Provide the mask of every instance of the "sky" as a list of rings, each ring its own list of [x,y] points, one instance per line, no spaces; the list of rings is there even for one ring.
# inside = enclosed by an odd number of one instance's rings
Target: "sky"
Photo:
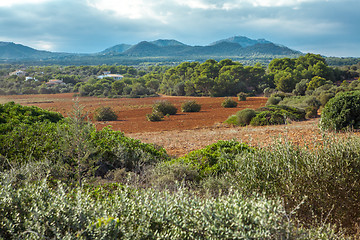
[[[118,44],[135,44],[141,41],[151,41],[159,39],[174,39],[189,45],[207,45],[218,40],[236,36],[244,36],[254,39],[262,38],[306,53],[310,52],[326,56],[349,57],[360,57],[360,0],[354,0],[0,0],[0,41],[13,42],[41,50],[77,53],[95,53]]]

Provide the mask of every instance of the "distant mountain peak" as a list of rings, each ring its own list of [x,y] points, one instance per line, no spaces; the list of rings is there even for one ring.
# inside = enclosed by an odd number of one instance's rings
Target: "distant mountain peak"
[[[173,39],[159,39],[157,40],[149,42],[151,43],[161,47],[168,46],[186,46],[186,44],[185,44]]]
[[[234,36],[229,38],[220,40],[210,44],[211,45],[209,46],[218,44],[222,42],[227,42],[236,43],[242,46],[243,47],[247,47],[252,46],[258,44],[262,44],[273,43],[264,39],[256,39],[258,40],[247,38],[249,37],[241,36]]]

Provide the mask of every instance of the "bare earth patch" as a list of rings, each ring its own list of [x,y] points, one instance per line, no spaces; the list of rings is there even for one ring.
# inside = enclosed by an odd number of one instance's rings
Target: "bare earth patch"
[[[311,120],[300,122],[296,122],[286,125],[255,127],[250,126],[244,127],[233,127],[222,124],[230,115],[234,114],[238,111],[247,108],[255,109],[265,105],[267,99],[262,97],[251,97],[243,102],[239,102],[238,108],[224,108],[220,106],[224,98],[198,97],[176,97],[162,96],[154,98],[139,98],[135,99],[119,98],[115,99],[90,97],[78,97],[80,104],[84,106],[84,110],[88,112],[91,119],[95,109],[101,106],[109,106],[113,108],[118,115],[118,121],[104,122],[94,122],[98,129],[111,125],[112,129],[122,131],[128,136],[149,143],[153,143],[164,147],[170,155],[181,156],[193,150],[202,148],[219,140],[226,140],[235,139],[239,141],[245,142],[253,146],[268,146],[281,139],[286,139],[296,144],[302,145],[307,144],[311,145],[322,140],[321,134],[318,128],[318,119]],[[74,104],[74,98],[72,93],[65,94],[27,95],[0,96],[0,103],[11,101],[24,105],[34,105],[49,110],[56,111],[66,116],[71,112]],[[164,121],[158,122],[148,122],[145,116],[152,111],[151,107],[154,102],[160,100],[170,100],[178,109],[178,113],[172,116],[166,117]],[[201,111],[197,113],[181,113],[180,108],[181,104],[188,100],[195,100],[202,105]]]

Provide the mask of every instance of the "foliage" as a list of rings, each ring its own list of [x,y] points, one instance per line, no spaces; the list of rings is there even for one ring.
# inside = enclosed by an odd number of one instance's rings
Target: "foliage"
[[[158,112],[164,114],[162,115],[167,115],[167,114],[171,115],[175,115],[177,113],[177,109],[170,101],[164,100],[160,100],[162,101],[158,101],[153,104],[152,109],[153,113],[154,113]]]
[[[243,66],[241,63],[233,61],[229,59],[225,59],[218,62],[212,59],[209,59],[200,64],[199,62],[184,62],[175,67],[169,69],[164,73],[162,81],[160,85],[160,91],[164,94],[172,95],[203,96],[213,96],[217,97],[230,96],[234,96],[240,92],[250,92],[254,90],[261,91],[259,88],[260,83],[264,84],[268,80],[265,76],[265,69],[261,65],[249,66]]]
[[[247,152],[252,151],[252,148],[245,144],[233,140],[231,141],[219,141],[204,148],[200,150],[196,150],[189,153],[174,162],[180,162],[188,164],[198,172],[200,179],[212,175],[216,175],[235,170],[233,161],[235,156],[243,152]]]
[[[255,110],[251,109],[245,109],[236,113],[237,121],[238,125],[242,126],[249,125],[251,121],[256,115],[257,114]]]
[[[15,104],[14,102],[9,102],[4,104],[0,104],[0,133],[4,133],[11,130],[12,128],[21,124],[33,124],[36,122],[52,122],[54,123],[59,121],[63,118],[61,114],[55,112],[51,112],[34,106],[23,106],[19,104]]]
[[[233,108],[237,107],[238,103],[234,100],[233,99],[228,97],[229,98],[225,98],[225,99],[221,104],[222,107],[227,108]]]
[[[318,110],[319,109],[313,106],[308,106],[310,107],[305,108],[306,116],[306,118],[315,118],[318,116],[317,112]]]
[[[266,105],[277,105],[282,99],[281,97],[273,96],[272,96],[268,98]]]
[[[242,92],[241,92],[237,94],[238,100],[241,101],[246,101],[247,95],[246,93]]]
[[[188,102],[184,102],[181,106],[182,113],[183,112],[199,112],[201,109],[201,105],[197,103],[195,102],[197,101],[186,101]]]
[[[269,105],[269,106],[261,108],[257,110],[258,112],[256,116],[252,118],[250,124],[254,126],[274,125],[285,124],[286,124],[289,118],[289,120],[298,121],[305,120],[305,111],[301,109],[293,107],[282,105]]]
[[[246,197],[236,190],[231,195],[205,199],[182,190],[174,194],[165,191],[161,192],[150,190],[135,190],[115,184],[106,186],[87,189],[76,188],[72,190],[60,185],[54,189],[47,186],[47,182],[43,181],[39,183],[27,185],[22,188],[17,189],[1,184],[0,203],[2,207],[0,211],[0,237],[6,239],[17,239],[21,236],[27,239],[158,239],[255,239],[272,239],[297,238],[310,239],[322,236],[332,238],[336,237],[331,229],[320,230],[314,229],[308,230],[297,226],[295,221],[286,218],[287,215],[280,200],[270,200],[258,195]]]
[[[326,79],[318,76],[314,76],[311,80],[307,85],[307,90],[314,90],[319,87],[325,84],[326,84]]]
[[[147,120],[152,122],[161,121],[163,120],[164,116],[161,112],[152,112],[151,114],[147,114],[146,116]]]
[[[324,92],[320,94],[319,99],[319,100],[321,104],[321,106],[325,106],[328,101],[336,95],[333,93],[328,93]]]
[[[102,107],[96,109],[93,116],[94,120],[99,121],[116,121],[118,117],[115,112],[110,108],[112,107],[106,107],[102,106]]]
[[[156,147],[154,145],[142,143],[140,141],[125,137],[123,133],[114,131],[107,128],[97,131],[93,125],[87,121],[86,115],[81,112],[81,108],[79,106],[74,109],[72,116],[64,121],[58,123],[40,122],[32,122],[19,124],[0,136],[0,156],[5,157],[0,159],[0,170],[7,169],[25,164],[32,161],[42,161],[47,159],[57,164],[62,164],[67,171],[62,178],[75,178],[74,172],[78,175],[105,175],[107,171],[116,168],[123,168],[127,171],[139,172],[144,167],[159,161],[167,160],[167,156],[164,149]],[[81,173],[74,170],[81,168]]]
[[[320,127],[327,130],[335,130],[335,131],[347,129],[352,128],[356,129],[360,128],[360,91],[351,92],[339,93],[333,98],[328,101],[323,109],[321,116]]]

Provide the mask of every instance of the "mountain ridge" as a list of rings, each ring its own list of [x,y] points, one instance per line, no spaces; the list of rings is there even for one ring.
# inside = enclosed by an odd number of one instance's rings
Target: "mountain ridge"
[[[166,59],[166,61],[182,61],[186,59],[201,60],[208,58],[251,58],[255,56],[263,56],[267,58],[271,58],[287,56],[295,56],[303,53],[299,51],[293,50],[285,46],[273,43],[264,39],[259,39],[255,40],[242,36],[236,36],[225,39],[222,39],[204,46],[192,46],[173,39],[160,39],[152,41],[142,41],[134,45],[126,44],[118,44],[96,53],[87,54],[67,53],[52,52],[43,50],[39,50],[23,45],[10,42],[0,42],[0,60],[5,61],[33,61],[60,62],[64,64],[78,63],[97,62],[115,63],[127,61],[129,59],[136,61],[140,61],[145,58],[151,61],[161,61],[155,59]]]

